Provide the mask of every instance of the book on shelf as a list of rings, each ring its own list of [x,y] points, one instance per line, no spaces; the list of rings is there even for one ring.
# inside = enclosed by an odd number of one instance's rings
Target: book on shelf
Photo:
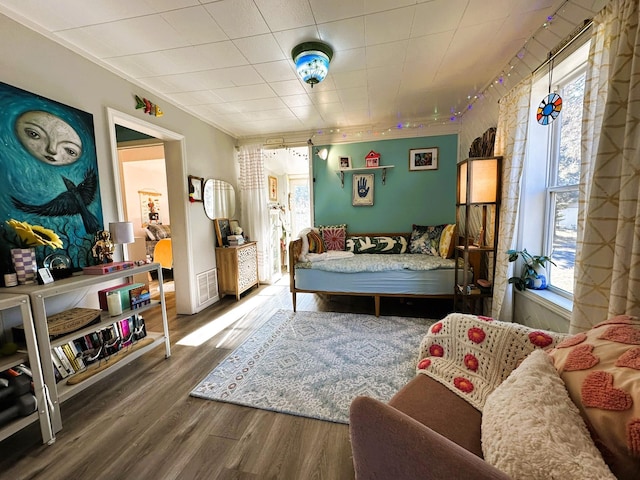
[[[128,261],[122,262],[114,262],[92,266],[83,267],[83,273],[91,275],[102,275],[130,269],[134,267],[136,263]]]
[[[61,346],[57,346],[53,348],[53,352],[55,353],[63,367],[67,371],[68,375],[72,375],[75,371],[70,362],[67,356],[64,352]]]
[[[130,304],[129,308],[133,310],[140,308],[142,306],[147,305],[151,303],[151,296],[148,284],[144,284],[144,285],[132,288],[129,292],[130,300]]]

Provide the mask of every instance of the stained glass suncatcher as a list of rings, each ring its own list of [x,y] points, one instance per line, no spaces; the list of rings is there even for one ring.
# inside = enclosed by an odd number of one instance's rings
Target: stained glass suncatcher
[[[550,93],[540,104],[537,111],[537,121],[542,125],[547,125],[557,118],[562,108],[562,98],[556,93]]]

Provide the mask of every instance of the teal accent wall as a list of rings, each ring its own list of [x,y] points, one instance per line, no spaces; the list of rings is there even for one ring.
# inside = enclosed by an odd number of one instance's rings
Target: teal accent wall
[[[346,223],[348,232],[362,233],[369,232],[410,232],[413,224],[434,225],[455,222],[456,168],[458,135],[447,135],[346,144],[328,145],[316,145],[313,150],[326,148],[330,151],[326,161],[321,160],[317,155],[313,155],[314,195],[314,209],[315,225],[330,225]],[[395,165],[387,170],[386,185],[382,185],[382,170],[354,173],[375,173],[374,206],[352,206],[352,184],[353,172],[344,172],[344,188],[341,188],[339,172],[339,156],[350,156],[353,168],[365,167],[365,156],[372,150],[381,154],[380,166]],[[438,170],[409,171],[409,149],[439,147]]]

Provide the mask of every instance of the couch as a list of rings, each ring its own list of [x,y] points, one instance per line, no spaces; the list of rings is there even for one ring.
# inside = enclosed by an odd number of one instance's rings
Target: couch
[[[455,224],[433,226],[422,226],[414,225],[411,233],[347,233],[346,225],[322,226],[317,229],[308,229],[301,232],[300,237],[289,243],[290,287],[294,312],[296,310],[296,293],[319,293],[345,295],[370,296],[374,298],[375,315],[380,316],[380,297],[453,298],[455,271],[455,262],[452,258]]]
[[[571,336],[541,331],[471,315],[452,314],[432,326],[420,345],[416,376],[387,403],[367,397],[358,397],[353,400],[350,413],[350,430],[356,479],[505,479],[509,478],[624,479],[640,478],[640,335],[640,319],[620,315],[598,325],[588,332]]]

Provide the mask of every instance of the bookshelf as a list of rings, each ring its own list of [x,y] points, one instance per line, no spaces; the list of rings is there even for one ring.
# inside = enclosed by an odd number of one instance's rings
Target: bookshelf
[[[485,300],[493,297],[493,285],[498,235],[501,187],[501,169],[502,157],[487,157],[469,158],[458,163],[457,168],[457,187],[456,220],[458,231],[458,237],[455,249],[456,281],[454,292],[454,308],[462,313],[485,314]]]
[[[53,407],[51,422],[54,435],[62,429],[62,421],[60,410],[61,403],[153,349],[164,344],[166,358],[170,357],[170,341],[163,285],[162,268],[160,264],[154,263],[102,275],[76,275],[44,285],[22,285],[11,287],[11,291],[29,296],[36,333],[38,351],[40,356],[44,381],[49,390]],[[141,314],[150,309],[161,307],[163,332],[147,332],[148,341],[140,348],[132,349],[119,361],[110,361],[104,362],[101,369],[77,383],[69,386],[65,380],[57,383],[51,356],[51,349],[69,342],[76,338],[108,327],[114,323],[137,314]],[[55,297],[67,294],[85,295],[93,287],[115,282],[124,278],[130,278],[138,274],[153,271],[157,271],[160,300],[155,301],[134,310],[126,309],[116,316],[110,316],[108,312],[102,312],[97,322],[77,330],[70,334],[50,339],[47,318],[49,314],[57,313],[51,307],[56,304]],[[112,355],[113,360],[121,352]],[[95,291],[96,303],[99,297]]]
[[[51,426],[48,406],[48,396],[45,388],[37,342],[28,295],[0,293],[0,311],[4,313],[13,310],[19,311],[25,334],[26,352],[21,351],[9,356],[0,357],[0,371],[5,371],[21,364],[28,364],[32,374],[33,388],[38,407],[36,411],[27,416],[21,416],[16,418],[9,423],[0,428],[0,440],[7,438],[35,421],[39,421],[43,443],[53,443],[54,437]]]

